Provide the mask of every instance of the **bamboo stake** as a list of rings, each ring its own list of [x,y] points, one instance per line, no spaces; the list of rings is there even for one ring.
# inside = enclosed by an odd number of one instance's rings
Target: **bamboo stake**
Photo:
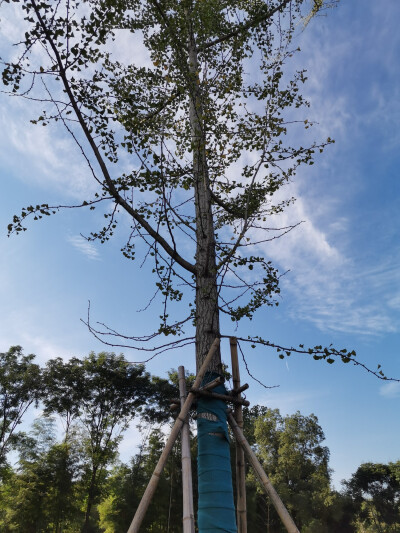
[[[140,502],[127,533],[138,533],[146,512],[157,487],[159,480],[161,474],[175,441],[188,414],[191,406],[195,398],[194,394],[190,392],[187,397],[183,406],[176,420],[169,437],[151,478]],[[211,346],[209,351],[201,366],[194,383],[195,388],[199,387],[210,363],[220,343],[220,339],[216,338]]]
[[[207,390],[211,391],[214,388],[223,383],[224,383],[224,378],[221,376],[218,377],[213,380],[214,381],[209,382],[203,386],[202,386],[201,390]]]
[[[244,450],[236,440],[236,485],[237,501],[236,508],[238,533],[247,533],[247,516],[246,493],[245,470],[245,463]],[[235,337],[230,338],[231,359],[232,363],[233,391],[239,391],[236,397],[237,399],[241,399],[240,393],[243,389],[240,385],[240,373],[238,360],[237,341]],[[235,419],[240,429],[243,429],[243,423],[242,404],[235,404],[234,411]]]
[[[276,491],[275,490],[252,449],[248,443],[231,412],[228,412],[228,421],[234,433],[236,439],[243,448],[261,483],[264,490],[270,498],[288,533],[299,533],[299,532],[291,517]]]
[[[193,489],[192,484],[191,456],[190,451],[190,439],[188,418],[186,418],[181,431],[181,445],[182,467],[183,508],[183,533],[195,533],[194,522]],[[186,390],[185,371],[183,366],[179,366],[178,371],[181,408],[183,408],[186,397]]]
[[[189,390],[193,393],[200,396],[222,400],[233,404],[237,404],[244,405],[248,407],[250,404],[250,402],[244,399],[240,398],[236,398],[230,395],[222,394],[211,392],[207,390],[199,389],[193,387]]]
[[[230,392],[231,395],[238,395],[242,392],[248,389],[249,387],[249,385],[247,383],[237,388],[233,388]],[[239,377],[239,383],[240,381],[240,375]]]

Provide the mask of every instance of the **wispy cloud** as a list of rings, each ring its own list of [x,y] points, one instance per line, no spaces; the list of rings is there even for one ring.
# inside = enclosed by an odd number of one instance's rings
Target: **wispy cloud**
[[[380,395],[385,397],[388,398],[399,398],[400,396],[400,383],[398,382],[389,382],[391,383],[386,383],[380,387]]]
[[[293,317],[314,323],[319,329],[371,335],[397,332],[400,328],[400,253],[387,243],[395,237],[392,229],[398,223],[393,221],[398,215],[391,210],[381,210],[377,201],[375,211],[370,212],[360,199],[365,188],[376,187],[382,176],[370,177],[360,170],[365,152],[374,147],[371,141],[376,140],[376,157],[383,157],[384,151],[397,144],[400,134],[398,119],[400,115],[400,101],[392,91],[397,74],[393,72],[394,54],[400,44],[387,51],[390,59],[386,56],[387,40],[378,27],[387,27],[381,21],[387,15],[376,13],[376,27],[373,33],[383,37],[366,44],[364,33],[355,31],[353,35],[341,38],[340,27],[335,26],[335,44],[333,50],[330,26],[315,20],[314,29],[309,27],[302,38],[305,49],[309,80],[305,87],[306,95],[311,102],[310,115],[320,121],[313,129],[316,140],[332,136],[338,143],[328,150],[318,162],[318,174],[301,171],[295,183],[290,185],[287,195],[297,197],[297,202],[277,219],[277,225],[282,226],[304,221],[301,226],[284,237],[265,246],[264,252],[284,270],[291,270],[282,280],[284,298]],[[354,55],[364,46],[371,46],[371,55],[365,54],[360,60],[382,68],[382,77],[372,76],[370,80],[358,79],[360,72],[352,73],[348,67],[354,63]],[[374,139],[364,137],[365,130],[374,132]],[[338,86],[341,79],[348,81],[345,90]],[[300,66],[304,66],[304,57],[299,56]],[[360,143],[367,143],[364,152]],[[386,239],[380,250],[377,245]],[[387,23],[393,28],[393,19]],[[386,93],[390,89],[390,99]]]
[[[107,48],[112,55],[114,60],[119,61],[124,64],[131,64],[134,57],[135,64],[139,67],[144,67],[148,68],[152,66],[152,63],[149,52],[143,43],[143,35],[141,31],[137,31],[133,34],[128,30],[121,29],[116,31],[114,40],[109,42]]]
[[[28,101],[20,97],[1,95],[2,103],[0,110],[0,123],[4,125],[0,131],[0,143],[2,147],[0,154],[0,165],[19,180],[38,185],[48,191],[62,192],[64,197],[82,200],[92,194],[97,185],[92,178],[90,170],[73,138],[69,136],[60,122],[46,127],[31,124],[29,119],[36,119],[50,106],[40,99],[47,93],[37,78],[31,96],[38,98],[37,102],[32,100]],[[27,23],[23,20],[21,7],[6,3],[2,8],[2,17],[0,23],[0,45],[2,56],[12,61],[17,61],[21,50],[13,45],[20,40]],[[32,49],[33,61],[42,59],[46,62],[48,58],[43,48],[39,46]],[[50,83],[53,96],[63,98],[60,85],[58,89]],[[78,132],[77,139],[82,142]],[[50,105],[51,110],[53,115],[54,109]],[[31,81],[28,76],[27,85]],[[21,91],[24,90],[23,80]],[[29,160],[29,166],[25,163]]]
[[[88,259],[93,260],[100,260],[100,255],[97,249],[93,243],[89,242],[83,237],[80,235],[74,235],[76,236],[71,236],[67,238],[68,242],[74,246],[78,251],[85,255]]]
[[[20,313],[14,312],[11,317],[2,318],[3,331],[0,332],[0,351],[8,350],[10,346],[18,344],[22,346],[25,354],[32,353],[37,355],[36,363],[43,364],[48,360],[52,358],[60,357],[66,360],[78,354],[63,348],[64,343],[60,343],[59,339],[54,341],[49,339],[49,335],[44,336],[37,333],[38,329],[38,325],[34,319],[34,313],[30,312],[28,317],[25,311]],[[36,309],[36,315],[38,314]]]
[[[263,246],[263,252],[277,263],[283,271],[289,270],[288,274],[282,278],[283,298],[288,302],[289,312],[294,318],[312,322],[320,329],[326,331],[330,330],[363,334],[379,334],[397,331],[400,326],[400,317],[398,313],[400,306],[400,254],[395,251],[382,257],[376,253],[372,258],[368,256],[368,252],[357,250],[357,242],[346,217],[334,218],[335,200],[329,206],[329,199],[324,205],[324,213],[320,212],[319,202],[296,186],[292,186],[292,192],[298,201],[283,214],[276,218],[277,226],[287,226],[303,220],[302,225],[282,238]],[[329,212],[333,217],[333,223],[329,219]],[[320,191],[323,199],[324,192]]]
[[[29,183],[35,183],[46,190],[61,192],[68,197],[81,200],[88,197],[94,190],[96,185],[85,162],[73,140],[66,135],[64,130],[53,126],[43,127],[30,124],[29,119],[39,115],[40,111],[22,101],[9,97],[6,105],[2,106],[0,113],[0,120],[2,124],[7,124],[7,128],[3,128],[0,133],[0,142],[2,146],[0,161],[3,168],[8,168],[16,178]],[[25,164],[29,160],[29,169]]]
[[[351,251],[352,244],[346,228],[346,220],[341,220],[332,228],[320,224],[315,218],[312,207],[312,202],[300,197],[296,206],[283,222],[286,224],[295,220],[305,220],[304,224],[282,239],[274,242],[267,249],[267,253],[285,270],[291,270],[282,280],[283,287],[290,292],[289,311],[293,317],[312,322],[320,329],[365,334],[376,334],[394,332],[400,327],[400,317],[396,313],[400,306],[400,258],[399,254],[384,258],[376,257],[374,266],[366,258]],[[350,241],[343,246],[345,240]]]

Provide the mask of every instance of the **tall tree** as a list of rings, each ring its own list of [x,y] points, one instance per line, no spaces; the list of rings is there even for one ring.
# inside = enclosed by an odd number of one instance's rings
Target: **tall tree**
[[[0,475],[1,473],[1,467],[5,464],[7,452],[10,450],[17,440],[17,428],[26,412],[31,405],[37,403],[41,392],[41,374],[40,367],[33,362],[35,355],[24,355],[21,346],[14,346],[4,353],[0,353]]]
[[[144,252],[137,242],[142,240],[148,248],[144,258],[152,258],[157,292],[163,303],[159,327],[152,335],[133,335],[121,342],[115,329],[95,330],[88,321],[91,331],[106,342],[127,344],[143,349],[142,342],[155,340],[161,335],[173,335],[173,340],[151,346],[155,351],[196,342],[196,367],[200,366],[213,340],[220,335],[220,312],[237,322],[244,317],[250,318],[261,305],[276,305],[280,276],[264,252],[264,244],[293,228],[271,228],[270,216],[283,210],[292,199],[278,200],[276,194],[295,174],[298,166],[314,164],[314,156],[330,143],[331,139],[306,147],[290,144],[289,128],[312,125],[300,110],[308,105],[299,91],[306,78],[303,70],[284,77],[284,67],[295,50],[291,42],[296,25],[332,2],[314,0],[310,7],[305,0],[111,0],[16,1],[24,11],[27,28],[20,41],[21,55],[3,68],[3,81],[12,93],[41,100],[45,109],[35,122],[61,121],[76,140],[99,187],[93,198],[84,198],[78,207],[94,209],[104,202],[107,224],[87,237],[105,242],[113,235],[121,212],[130,217],[131,227],[122,253],[134,260],[136,251]],[[108,43],[123,30],[136,36],[151,60],[144,66],[137,62],[137,51],[127,63],[107,49]],[[38,220],[62,208],[45,204],[28,206],[9,224],[9,232],[21,232],[29,215]],[[317,346],[308,350],[301,346],[296,351],[313,355],[317,359],[354,361],[355,353]],[[183,316],[170,321],[167,302],[180,302],[184,297],[191,300]],[[130,171],[122,172],[118,162],[122,155],[132,162]],[[201,502],[216,524],[221,511]],[[210,371],[221,373],[219,350],[210,366]],[[218,428],[226,435],[226,421],[220,409]],[[185,326],[195,324],[195,336],[185,336]],[[232,502],[228,529],[235,530]],[[212,443],[204,435],[203,443],[212,455]],[[252,341],[272,345],[270,341],[257,337]]]
[[[44,414],[51,416],[57,415],[61,418],[64,428],[64,442],[68,442],[71,429],[75,421],[79,418],[82,406],[81,404],[83,396],[85,393],[82,372],[82,364],[80,360],[73,358],[68,361],[64,361],[61,357],[47,361],[43,373],[44,395],[43,393]]]
[[[40,418],[34,422],[32,429],[29,434],[22,437],[19,443],[19,460],[17,464],[17,469],[0,488],[1,498],[0,529],[5,532],[22,531],[29,533],[43,532],[50,533],[72,532],[77,530],[82,520],[83,513],[80,509],[79,498],[76,492],[76,482],[81,469],[78,450],[79,443],[71,438],[69,443],[57,444],[55,437],[55,427],[54,420],[47,418]]]
[[[44,401],[46,413],[58,413],[65,419],[67,431],[74,417],[79,419],[85,430],[82,440],[87,458],[84,468],[83,478],[86,505],[84,522],[82,532],[90,531],[91,513],[93,506],[99,499],[107,466],[116,458],[119,443],[123,433],[134,416],[144,411],[147,405],[151,406],[156,390],[143,366],[128,364],[123,355],[104,352],[98,354],[92,353],[82,360],[74,358],[65,363],[60,359],[52,360],[47,363],[47,370],[44,381],[48,384]]]

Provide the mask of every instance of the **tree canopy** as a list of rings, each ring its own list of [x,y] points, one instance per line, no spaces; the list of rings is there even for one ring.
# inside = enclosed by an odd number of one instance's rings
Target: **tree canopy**
[[[197,366],[215,337],[220,335],[219,314],[227,314],[234,322],[250,317],[262,306],[278,305],[280,274],[269,259],[266,244],[294,228],[278,226],[273,216],[294,200],[284,195],[284,186],[294,177],[299,166],[314,164],[315,157],[332,139],[307,144],[296,140],[313,125],[306,115],[308,104],[300,92],[307,74],[290,66],[291,57],[298,51],[292,39],[295,29],[337,2],[292,0],[248,2],[179,1],[97,0],[52,3],[34,0],[20,3],[28,29],[19,41],[19,58],[4,64],[3,82],[12,94],[41,101],[44,111],[33,121],[45,125],[55,121],[63,124],[77,143],[99,188],[92,198],[84,198],[76,207],[97,209],[104,205],[105,226],[85,233],[89,240],[107,241],[127,214],[132,223],[121,252],[130,259],[141,256],[155,274],[155,299],[161,298],[160,325],[153,334],[120,334],[113,328],[98,329],[88,322],[91,331],[105,342],[141,348],[143,342],[152,342],[152,349],[162,350],[196,341]],[[281,358],[295,350],[332,363],[338,358],[345,362],[354,361],[355,353],[317,345],[313,348],[276,346],[270,338],[243,338],[278,348]],[[44,204],[27,206],[9,225],[10,233],[25,230],[27,218],[41,219],[64,206]],[[133,37],[136,51],[128,57],[117,52]],[[173,341],[156,342],[160,335],[173,335]],[[183,301],[186,305],[172,306],[173,317],[166,304]],[[193,323],[196,328],[195,340],[188,332]],[[218,355],[213,368],[218,370]]]
[[[37,403],[41,395],[41,372],[40,368],[37,364],[33,363],[34,355],[23,355],[21,346],[14,346],[4,353],[0,353],[0,476],[2,467],[5,464],[7,452],[15,445],[18,439],[17,428],[28,408],[33,404]]]
[[[358,517],[357,521],[360,528],[365,528],[364,530],[370,532],[396,532],[400,527],[400,461],[385,464],[379,463],[363,463],[345,484],[347,492],[356,503],[358,510]]]

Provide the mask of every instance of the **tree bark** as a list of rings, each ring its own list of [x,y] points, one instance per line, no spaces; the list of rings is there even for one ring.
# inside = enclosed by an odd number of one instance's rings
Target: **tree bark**
[[[196,370],[198,371],[214,339],[220,336],[215,243],[212,204],[206,156],[206,138],[204,128],[203,110],[199,78],[196,44],[193,33],[190,26],[188,47],[189,63],[190,104],[189,116],[191,128],[193,156],[193,181],[195,201],[196,231],[196,323]],[[218,349],[208,371],[221,373],[221,364],[220,351]],[[189,19],[187,24],[191,24]]]

